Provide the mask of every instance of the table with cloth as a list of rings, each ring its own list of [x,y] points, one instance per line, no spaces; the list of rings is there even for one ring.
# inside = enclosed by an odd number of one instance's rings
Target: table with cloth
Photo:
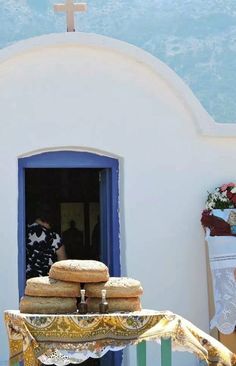
[[[66,365],[70,363],[81,363],[89,357],[101,357],[109,350],[119,350],[131,345],[150,340],[159,341],[163,339],[171,339],[173,350],[178,350],[192,352],[200,359],[213,366],[236,366],[236,356],[220,343],[183,318],[168,311],[143,310],[139,312],[127,313],[93,314],[82,315],[78,314],[55,315],[29,314],[23,314],[15,310],[7,310],[5,314],[5,322],[8,334],[10,353],[10,365],[17,361],[24,360],[25,366],[38,366],[41,362],[45,364]]]

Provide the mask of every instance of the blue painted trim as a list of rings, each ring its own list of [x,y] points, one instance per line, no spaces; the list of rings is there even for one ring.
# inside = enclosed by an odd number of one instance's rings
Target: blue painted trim
[[[56,152],[51,152],[43,153],[24,158],[20,158],[19,161],[24,168],[110,168],[114,169],[117,164],[118,163],[116,159],[105,156],[87,152],[60,151]]]
[[[116,366],[120,366],[122,365],[123,357],[123,352],[121,351],[118,351],[114,352],[114,358],[113,365]]]
[[[26,262],[25,245],[25,173],[20,160],[18,162],[18,219],[18,277],[19,299],[24,293],[25,282],[26,278],[25,273]]]
[[[107,168],[101,170],[100,175],[100,191],[101,213],[101,255],[102,261],[108,265],[110,274],[112,276],[120,276],[121,272],[120,263],[120,258],[117,262],[117,256],[120,256],[120,252],[116,250],[119,246],[119,209],[118,204],[119,200],[118,193],[118,172],[119,166],[117,160],[114,163],[113,169]],[[109,351],[102,359],[101,366],[117,366],[122,364],[123,351],[115,352]]]
[[[113,227],[111,231],[112,237],[111,239],[113,244],[111,250],[111,256],[113,272],[112,276],[120,276],[121,274],[120,255],[120,247],[119,236],[120,232],[119,221],[119,170],[119,163],[117,159],[116,161],[115,159],[113,168],[111,171],[111,184],[112,188],[111,205],[112,205],[111,210],[113,221],[112,223]],[[118,255],[118,260],[117,258]]]
[[[104,355],[101,359],[101,366],[120,366],[122,365],[123,355],[123,351],[110,351]]]
[[[119,191],[118,187],[119,173],[119,166],[118,161],[114,161],[113,169],[108,168],[101,171],[100,191],[101,205],[101,216],[105,216],[101,218],[101,242],[103,243],[102,248],[102,259],[109,267],[111,277],[112,276],[120,276],[121,274],[120,260],[117,261],[117,256],[120,256],[120,252],[116,251],[119,246],[119,205],[118,207],[119,199]]]
[[[104,168],[109,169],[110,173],[111,193],[111,210],[112,214],[111,229],[112,250],[109,251],[110,255],[109,262],[111,263],[112,273],[113,276],[118,276],[121,274],[120,255],[120,250],[119,233],[120,229],[119,224],[119,199],[118,195],[119,191],[118,187],[119,171],[119,163],[117,159],[112,158],[105,156],[87,152],[60,151],[56,152],[51,152],[43,153],[24,158],[20,158],[18,162],[19,189],[18,206],[18,275],[19,295],[22,296],[24,292],[25,282],[25,169],[29,168]]]

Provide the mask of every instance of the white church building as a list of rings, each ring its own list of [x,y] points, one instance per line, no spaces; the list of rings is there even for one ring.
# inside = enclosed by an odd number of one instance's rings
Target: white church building
[[[26,181],[27,169],[102,169],[109,173],[104,185],[111,184],[109,192],[110,205],[106,212],[112,221],[108,224],[111,236],[105,240],[114,271],[140,280],[144,289],[142,304],[144,308],[159,310],[169,310],[184,317],[206,332],[209,332],[209,304],[206,249],[200,217],[208,191],[223,182],[235,179],[234,167],[236,152],[236,125],[216,123],[205,110],[186,84],[166,65],[152,55],[130,44],[96,34],[73,33],[51,34],[22,41],[0,50],[0,119],[1,123],[0,146],[1,185],[0,196],[1,227],[0,234],[1,247],[0,286],[0,365],[7,365],[8,355],[7,337],[2,314],[7,309],[18,309],[19,293],[23,289],[24,263],[24,235],[27,192]],[[181,366],[196,366],[198,362],[192,355],[176,353],[174,357]],[[149,344],[148,349],[149,364],[154,364],[159,352],[156,345]],[[135,365],[135,349],[129,348],[124,359],[124,366]]]

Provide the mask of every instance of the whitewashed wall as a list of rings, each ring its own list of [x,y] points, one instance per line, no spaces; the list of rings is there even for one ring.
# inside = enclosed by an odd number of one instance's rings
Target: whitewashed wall
[[[54,149],[105,151],[120,158],[121,167],[120,178],[121,248],[123,273],[141,280],[144,287],[143,306],[159,310],[168,309],[185,317],[207,332],[209,323],[205,251],[203,233],[200,224],[200,217],[207,191],[224,182],[235,180],[234,169],[236,150],[235,139],[207,137],[200,133],[205,122],[209,130],[214,130],[213,123],[185,86],[165,67],[143,52],[125,44],[96,36],[68,35],[57,35],[27,41],[0,52],[0,120],[1,124],[0,145],[0,166],[1,170],[0,191],[0,215],[1,219],[0,240],[1,245],[0,288],[0,336],[1,342],[0,361],[8,360],[7,344],[3,319],[3,310],[18,308],[17,267],[17,200],[18,196],[17,167],[17,158],[33,151],[46,151]],[[182,366],[196,365],[196,360],[182,355],[176,356]],[[125,361],[125,366],[135,365],[133,350]],[[156,356],[154,347],[150,347],[149,361]],[[154,67],[147,66],[151,62]]]

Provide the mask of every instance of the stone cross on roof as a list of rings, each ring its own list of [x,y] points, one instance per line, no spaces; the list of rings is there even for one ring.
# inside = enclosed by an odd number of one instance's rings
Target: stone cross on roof
[[[74,3],[74,1],[72,0],[65,0],[65,4],[55,4],[54,7],[54,11],[57,12],[66,12],[67,22],[67,31],[70,32],[74,32],[75,30],[75,28],[74,13],[80,11],[86,11],[87,9],[87,4],[85,3]]]

